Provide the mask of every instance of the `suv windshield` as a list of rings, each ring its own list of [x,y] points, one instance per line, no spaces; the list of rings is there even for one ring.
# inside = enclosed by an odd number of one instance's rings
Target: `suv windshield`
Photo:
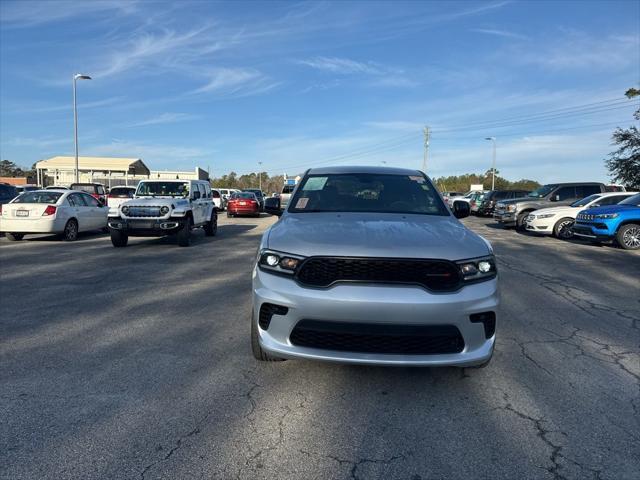
[[[299,213],[322,212],[366,212],[420,214],[449,216],[449,212],[438,193],[428,180],[423,175],[408,175],[355,173],[346,174],[311,175],[305,178],[289,207],[289,212]]]
[[[594,194],[577,201],[570,205],[572,207],[583,207],[595,200],[599,198],[602,195]]]
[[[550,193],[555,189],[557,188],[557,184],[551,184],[549,185],[545,185],[527,194],[527,197],[540,198],[542,198],[546,196]]]
[[[639,193],[628,198],[617,204],[620,205],[640,206],[640,193]]]
[[[184,182],[171,181],[169,182],[141,182],[138,186],[136,194],[138,196],[160,196],[185,197],[189,195],[189,182]]]

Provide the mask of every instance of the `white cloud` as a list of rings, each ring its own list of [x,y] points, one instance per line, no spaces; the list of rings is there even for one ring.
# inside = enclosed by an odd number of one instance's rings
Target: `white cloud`
[[[137,122],[133,123],[128,126],[132,127],[136,127],[153,125],[174,123],[186,121],[198,118],[198,116],[193,114],[183,113],[172,113],[166,112],[156,116]]]
[[[477,28],[475,29],[471,29],[472,32],[479,33],[496,36],[523,40],[530,39],[525,35],[524,35],[509,31],[497,29],[481,28]]]
[[[527,47],[525,50],[519,49],[510,52],[511,59],[518,63],[532,64],[553,70],[576,69],[606,70],[632,67],[637,69],[640,47],[640,36],[635,34],[592,37],[580,32],[569,32],[564,35],[555,37],[552,42],[540,43],[533,49]]]
[[[325,57],[319,56],[309,59],[296,61],[296,63],[310,67],[319,70],[342,75],[360,74],[379,75],[385,72],[381,66],[373,62],[361,62],[345,58],[331,57]]]
[[[372,121],[363,123],[365,126],[383,130],[402,131],[408,131],[406,132],[414,131],[419,132],[420,130],[421,132],[425,125],[418,122],[402,121]]]
[[[10,109],[14,113],[46,113],[66,111],[72,112],[72,104],[70,101],[68,104],[50,105],[17,106]],[[111,106],[123,102],[124,97],[112,97],[99,100],[86,102],[78,102],[78,110],[99,108],[100,107]],[[69,84],[72,82],[69,79]]]
[[[266,92],[275,88],[281,83],[273,81],[268,77],[256,69],[238,68],[217,68],[209,71],[208,76],[208,83],[189,93],[196,94],[214,93],[229,97],[240,97],[254,95]]]

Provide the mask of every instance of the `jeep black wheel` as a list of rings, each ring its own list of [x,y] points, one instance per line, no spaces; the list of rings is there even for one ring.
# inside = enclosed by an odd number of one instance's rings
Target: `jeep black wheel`
[[[640,249],[640,224],[628,224],[621,227],[616,234],[616,239],[619,245],[624,249],[633,250]]]
[[[5,233],[6,236],[9,241],[20,241],[23,239],[24,235],[25,234],[19,233]]]
[[[189,216],[185,221],[182,227],[177,233],[177,237],[178,245],[182,247],[188,247],[191,243],[191,238],[192,220]]]
[[[208,236],[215,236],[217,231],[217,212],[214,210],[211,217],[210,221],[204,226],[205,235]]]
[[[259,343],[258,328],[252,314],[251,321],[251,343],[252,351],[254,358],[260,361],[272,362],[283,361],[287,359],[285,359],[276,357],[269,354],[263,350]]]
[[[128,236],[121,231],[116,229],[110,229],[110,233],[111,241],[114,247],[123,247],[127,246],[128,242]]]
[[[553,229],[553,235],[557,238],[565,240],[569,239],[573,237],[573,233],[571,229],[575,222],[573,218],[567,217],[560,219],[555,225]]]

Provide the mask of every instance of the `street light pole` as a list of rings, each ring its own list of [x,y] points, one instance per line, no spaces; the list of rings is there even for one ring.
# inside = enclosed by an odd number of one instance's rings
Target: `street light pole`
[[[262,191],[261,182],[261,168],[262,162],[260,161],[258,162],[259,166],[259,190]]]
[[[487,140],[491,140],[493,145],[492,166],[492,190],[495,190],[495,181],[496,159],[496,138],[494,137],[488,137],[484,139]]]
[[[76,92],[77,88],[77,80],[89,80],[92,78],[90,76],[81,74],[75,74],[73,78],[73,99],[74,121],[74,135],[75,157],[75,183],[79,183],[79,170],[78,147],[78,131],[77,108],[77,96]]]

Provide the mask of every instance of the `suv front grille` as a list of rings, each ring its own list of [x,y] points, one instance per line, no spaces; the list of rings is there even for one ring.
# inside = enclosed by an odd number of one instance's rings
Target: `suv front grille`
[[[296,277],[299,283],[310,287],[326,288],[338,282],[357,282],[397,284],[413,284],[422,286],[429,290],[441,292],[457,290],[461,284],[461,274],[457,265],[450,261],[438,260],[379,258],[318,257],[317,257],[309,257],[300,267]]]
[[[129,209],[126,215],[128,217],[160,217],[160,206],[128,206]]]
[[[342,351],[364,353],[425,355],[430,354],[451,354],[461,352],[465,347],[464,341],[457,327],[450,325],[411,326],[405,325],[377,324],[369,324],[312,320],[300,320],[290,334],[290,342],[296,346],[336,351]]]

